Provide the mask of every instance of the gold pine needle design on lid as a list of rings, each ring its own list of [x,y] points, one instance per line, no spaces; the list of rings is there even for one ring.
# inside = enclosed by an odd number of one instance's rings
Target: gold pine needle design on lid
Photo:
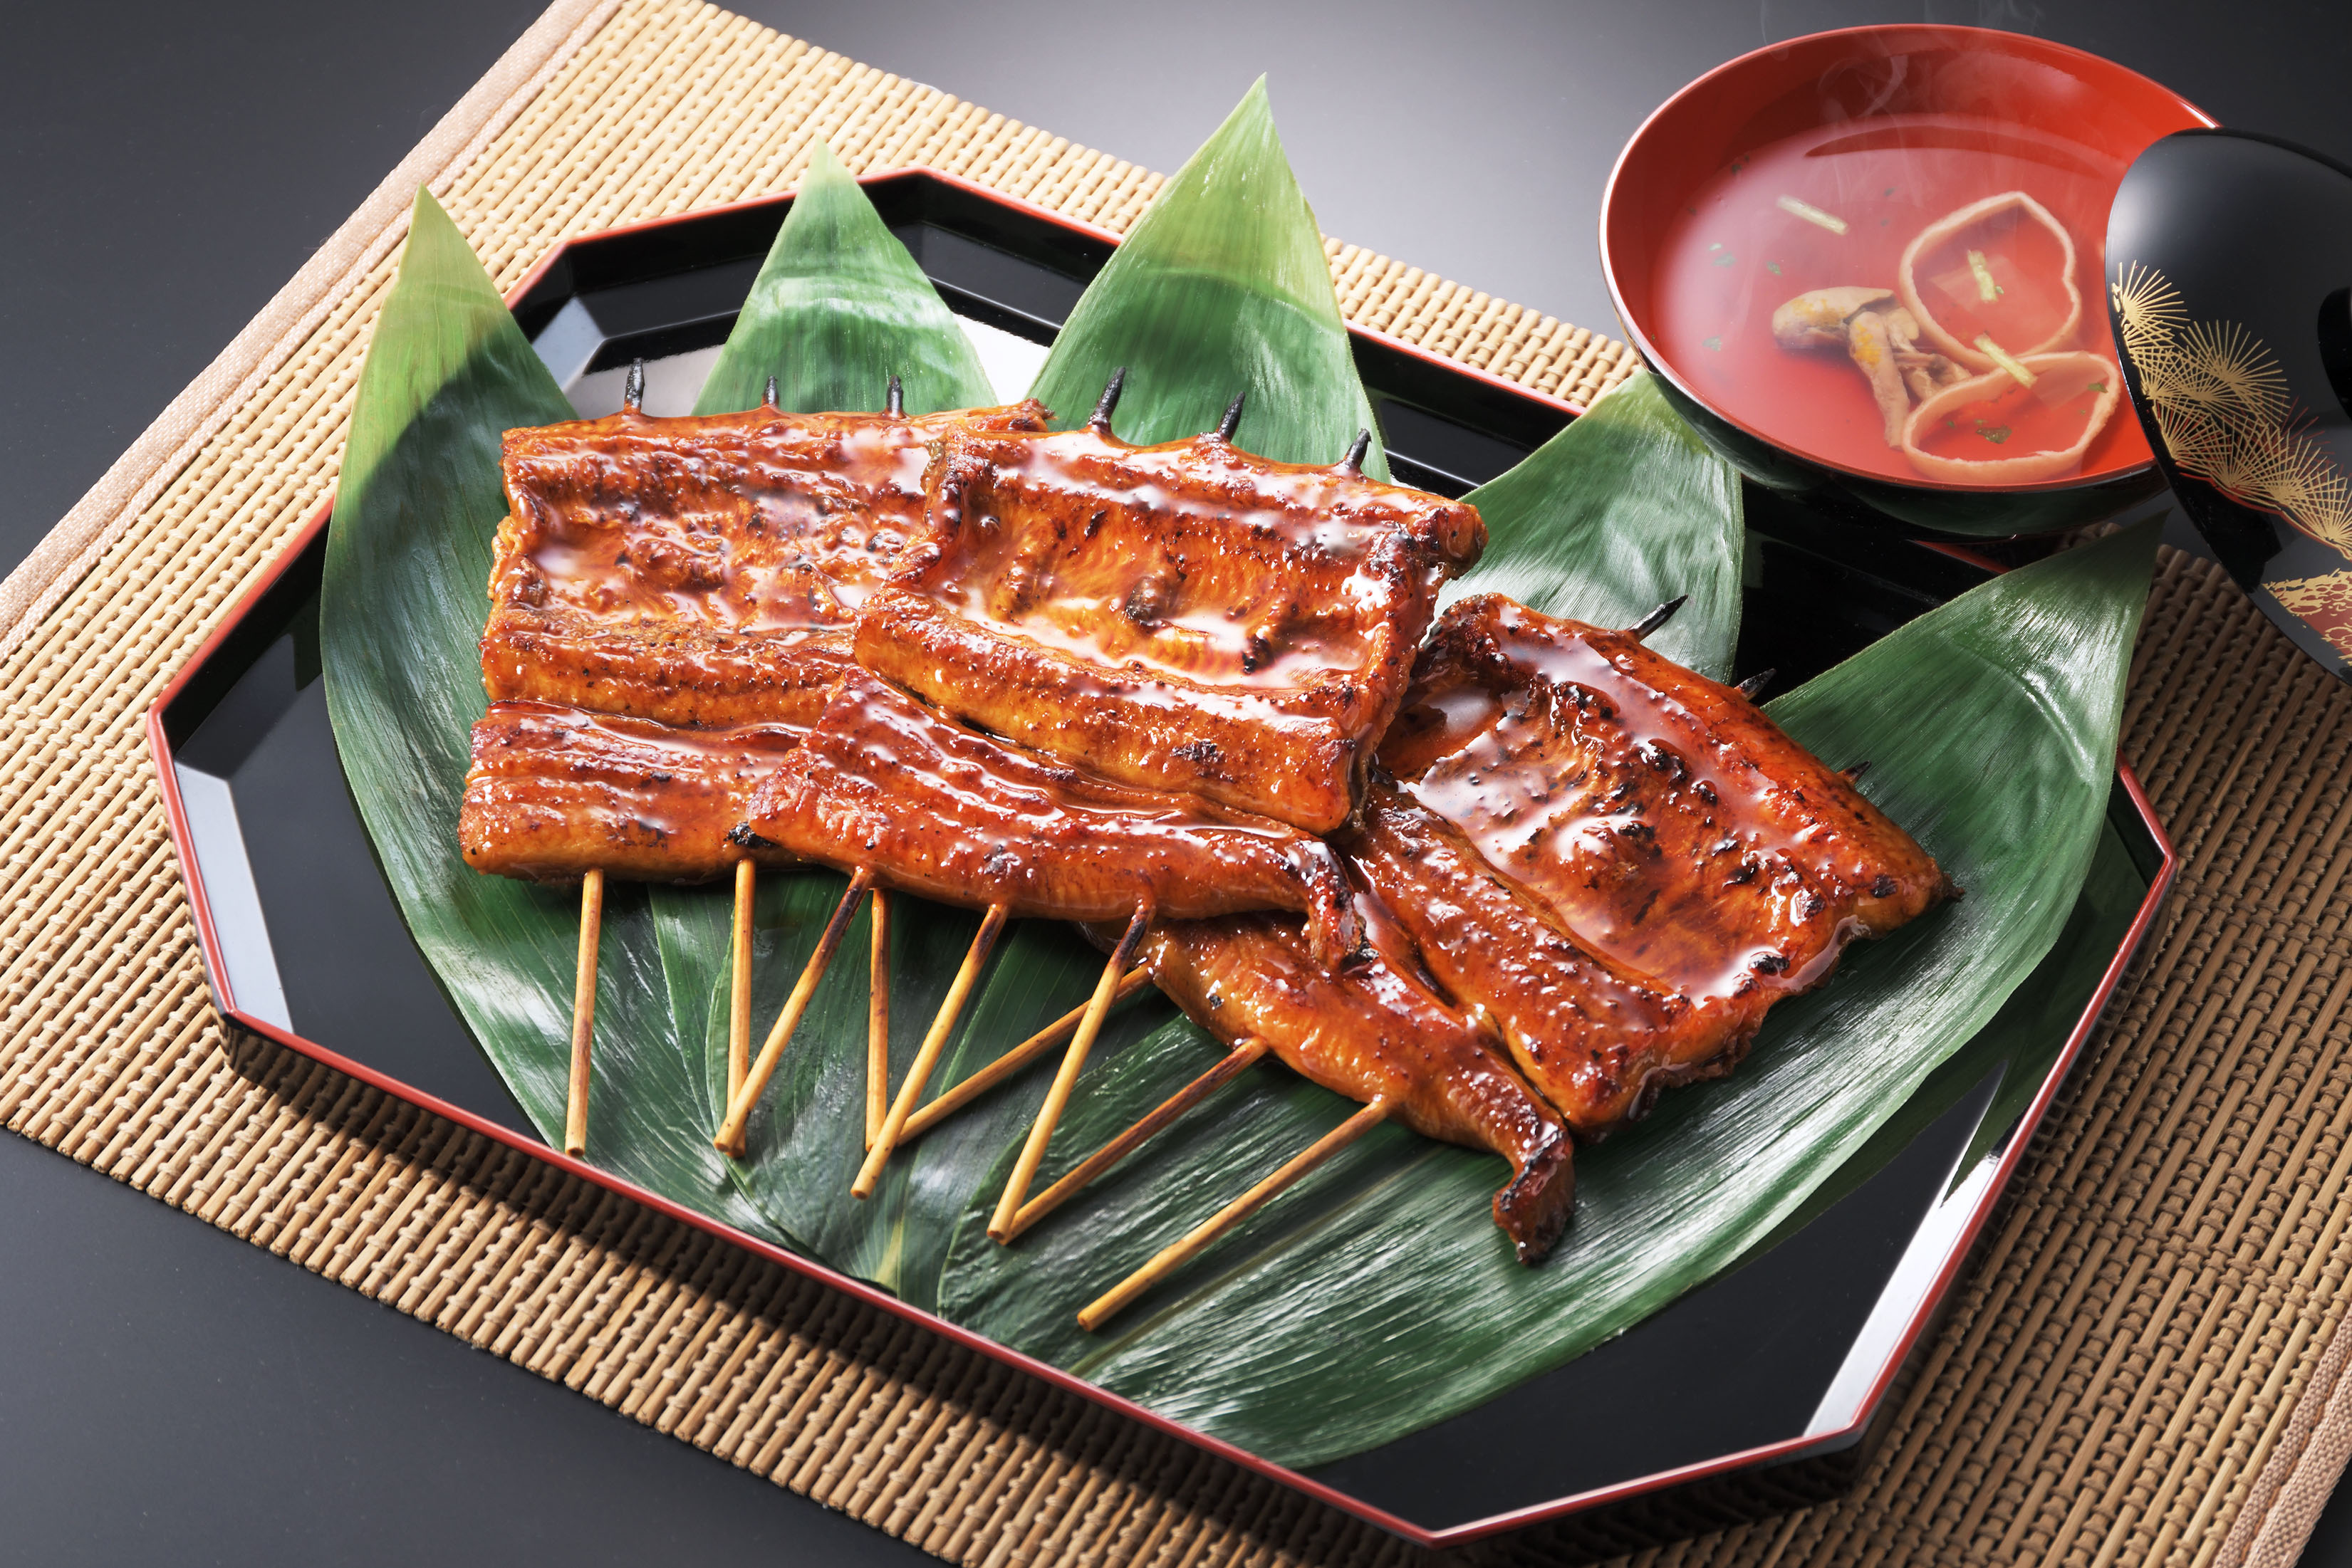
[[[2263,585],[2282,606],[2305,622],[2343,656],[2352,659],[2352,570],[2341,570],[2306,578],[2279,580]]]
[[[2275,513],[2309,536],[2352,559],[2352,481],[2308,430],[2298,425],[2284,370],[2261,340],[2238,322],[2193,320],[2177,289],[2154,267],[2132,263],[2111,289],[2123,347],[2131,361],[2167,449],[2177,465],[2242,504]],[[2347,632],[2324,632],[2334,644]]]

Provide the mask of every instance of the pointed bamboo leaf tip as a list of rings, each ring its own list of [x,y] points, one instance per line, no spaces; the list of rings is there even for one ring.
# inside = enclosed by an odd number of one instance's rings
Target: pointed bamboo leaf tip
[[[470,262],[492,294],[497,294],[496,287],[453,219],[426,186],[418,186],[412,206],[410,228],[403,262],[404,267],[409,254],[423,255],[446,252],[446,259],[452,262],[460,252]]]
[[[813,186],[828,185],[842,182],[856,183],[825,141],[820,141],[812,145],[800,187],[803,192]]]

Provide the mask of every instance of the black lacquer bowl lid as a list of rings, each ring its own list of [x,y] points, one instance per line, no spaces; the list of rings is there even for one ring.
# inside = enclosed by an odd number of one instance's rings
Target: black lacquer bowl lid
[[[2130,167],[2111,211],[2105,254],[2114,326],[2128,387],[2154,452],[2183,508],[2226,569],[2299,646],[2338,675],[2352,680],[2352,170],[2290,143],[2239,131],[2181,131],[2154,142]]]

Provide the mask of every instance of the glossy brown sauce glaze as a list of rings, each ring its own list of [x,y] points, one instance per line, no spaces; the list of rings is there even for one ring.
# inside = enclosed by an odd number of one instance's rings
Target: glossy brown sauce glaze
[[[1033,403],[912,417],[862,413],[790,414],[769,407],[735,414],[666,419],[634,413],[506,433],[501,464],[510,514],[499,528],[490,583],[491,612],[481,643],[491,700],[537,700],[695,725],[811,721],[848,661],[848,628],[902,548],[925,531],[925,476],[934,445],[959,422],[1001,430],[1043,430],[1045,411]]]
[[[1244,453],[1216,434],[1138,448],[1091,427],[1051,435],[959,429],[946,439],[930,477],[932,536],[911,548],[858,619],[857,661],[965,719],[1129,784],[1187,791],[1323,832],[1349,817],[1372,749],[1395,712],[1444,580],[1476,560],[1486,536],[1472,507],[1366,478],[1350,468],[1281,465]]]
[[[1763,997],[1698,1001],[1622,968],[1588,948],[1544,900],[1491,866],[1451,824],[1409,800],[1377,786],[1365,807],[1361,830],[1346,840],[1347,857],[1409,934],[1421,963],[1444,993],[1491,1032],[1573,1130],[1595,1137],[1641,1114],[1664,1087],[1728,1072],[1764,1015]]]
[[[460,808],[459,840],[464,860],[478,872],[566,883],[600,866],[610,877],[691,883],[723,873],[745,852],[728,840],[759,782],[780,767],[800,741],[800,730],[787,726],[757,726],[721,730],[688,730],[644,720],[531,703],[495,704],[471,731],[472,764]]]
[[[1847,940],[1893,928],[1956,893],[1931,858],[1835,772],[1797,747],[1740,694],[1670,664],[1623,634],[1550,619],[1492,597],[1467,601],[1444,616],[1380,759],[1394,776],[1370,788],[1356,826],[1337,838],[1368,941],[1344,966],[1317,966],[1273,919],[1171,925],[1154,935],[1154,977],[1203,1026],[1227,1040],[1263,1038],[1302,1072],[1349,1097],[1412,1106],[1415,1127],[1504,1154],[1523,1179],[1530,1169],[1519,1113],[1463,1108],[1509,1106],[1509,1082],[1584,1140],[1641,1116],[1664,1088],[1731,1071],[1775,1000],[1824,980]],[[1497,1220],[1519,1240],[1506,1205],[1518,1180],[1497,1199]]]
[[[1422,656],[1412,692],[1380,755],[1402,792],[1452,825],[1489,863],[1548,904],[1585,946],[1696,1001],[1795,994],[1825,979],[1846,941],[1895,928],[1957,892],[1932,858],[1839,773],[1792,741],[1745,695],[1676,665],[1624,633],[1543,616],[1496,596],[1480,596],[1450,609]]]
[[[1295,1071],[1359,1102],[1386,1098],[1402,1122],[1425,1136],[1495,1152],[1509,1162],[1513,1175],[1494,1198],[1493,1214],[1524,1263],[1540,1262],[1559,1239],[1573,1202],[1572,1142],[1565,1124],[1478,1024],[1444,1001],[1419,977],[1412,945],[1375,894],[1359,887],[1355,905],[1366,936],[1362,946],[1339,967],[1317,962],[1297,921],[1260,914],[1175,924],[1154,930],[1142,954],[1157,985],[1203,1029],[1230,1043],[1260,1039]]]
[[[958,724],[870,674],[849,674],[802,745],[752,795],[738,840],[747,845],[850,870],[865,867],[887,886],[969,907],[1006,904],[1016,915],[1123,922],[1140,908],[1174,920],[1272,908],[1307,914],[1319,952],[1334,961],[1354,945],[1357,935],[1336,857],[1318,840],[1285,824],[1178,794],[1113,783]]]

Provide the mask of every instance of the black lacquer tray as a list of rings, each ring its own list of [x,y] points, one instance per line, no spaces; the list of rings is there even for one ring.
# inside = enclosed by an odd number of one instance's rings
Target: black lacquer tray
[[[1746,1262],[1600,1348],[1461,1416],[1373,1450],[1302,1474],[1212,1439],[776,1247],[728,1229],[541,1145],[409,940],[343,784],[319,675],[316,597],[329,514],[322,510],[155,704],[149,728],[214,989],[222,1009],[249,1028],[974,1346],[1438,1550],[1507,1531],[1538,1557],[1589,1558],[1819,1501],[1849,1484],[2032,1132],[2152,922],[2174,874],[2173,852],[2127,768],[2119,768],[2095,871],[2059,946],[1976,1045],[1964,1050],[1831,1186],[1836,1200]],[[646,358],[652,413],[683,413],[789,206],[778,198],[592,236],[562,246],[509,298],[518,319],[585,415],[618,408],[621,366]],[[1983,559],[1850,527],[1753,487],[1741,669],[1776,667],[1791,686],[1993,570]],[[865,181],[881,213],[1007,376],[1034,358],[1115,245],[1111,236],[927,170]],[[1454,495],[1495,476],[1565,424],[1578,410],[1374,334],[1356,333],[1355,353],[1399,479]]]

